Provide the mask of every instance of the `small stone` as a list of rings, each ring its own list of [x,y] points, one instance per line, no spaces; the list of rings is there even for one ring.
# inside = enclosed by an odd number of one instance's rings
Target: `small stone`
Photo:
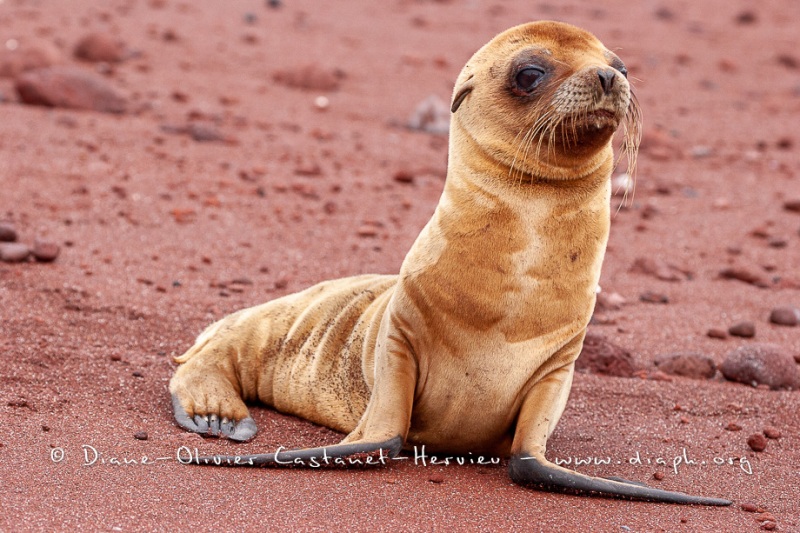
[[[0,260],[5,262],[16,263],[24,261],[30,256],[30,250],[27,245],[14,242],[4,242],[0,244]]]
[[[792,356],[776,346],[767,344],[754,344],[739,347],[728,354],[720,368],[726,379],[755,386],[764,385],[774,389],[795,389],[800,388],[800,371]]]
[[[661,472],[656,472],[653,474],[653,478],[656,480],[660,481],[664,479],[665,475]]]
[[[768,530],[772,531],[777,529],[777,522],[771,521],[766,521],[761,525],[761,529],[764,530]]]
[[[620,377],[633,377],[638,369],[630,352],[612,343],[599,334],[588,333],[585,338],[581,354],[576,362],[575,370]]]
[[[49,67],[59,63],[63,60],[62,55],[57,46],[50,42],[40,41],[31,42],[26,39],[16,48],[11,50],[6,47],[0,49],[0,78],[6,77],[13,78],[26,71],[42,68]]]
[[[747,444],[752,450],[757,452],[761,452],[765,450],[767,446],[767,440],[763,435],[759,434],[754,434],[747,438]]]
[[[442,135],[449,133],[450,113],[450,106],[436,95],[431,95],[418,104],[407,121],[407,127],[413,130]]]
[[[621,309],[627,302],[623,296],[615,292],[609,293],[601,292],[597,294],[596,306],[595,310],[600,312],[609,311],[613,311]]]
[[[647,291],[640,294],[640,301],[648,303],[652,303],[665,304],[669,303],[669,299],[666,295],[658,293],[651,291]]]
[[[444,478],[442,474],[437,473],[433,473],[429,478],[429,481],[436,484],[440,484],[444,482]]]
[[[112,113],[123,113],[126,108],[126,99],[100,75],[75,67],[65,65],[28,71],[19,76],[15,82],[15,88],[21,100],[26,104],[53,107],[91,110]]]
[[[139,431],[134,434],[134,438],[138,440],[148,440],[148,436],[147,432],[143,431]]]
[[[756,505],[751,503],[744,503],[739,507],[745,512],[756,513],[759,509],[760,508]]]
[[[127,48],[123,41],[111,33],[97,32],[84,36],[77,44],[73,52],[76,58],[87,61],[94,62],[102,62],[113,63],[122,61],[129,56]]]
[[[277,9],[281,7],[282,7],[282,0],[267,0],[266,5],[267,3],[267,6],[273,9]]]
[[[35,259],[40,262],[52,262],[57,258],[60,252],[60,247],[56,244],[52,242],[40,240],[37,239],[34,243],[32,253]]]
[[[15,242],[18,237],[16,230],[12,225],[8,224],[0,223],[0,242]]]
[[[399,183],[410,184],[414,182],[414,174],[407,170],[403,169],[396,172],[394,176],[393,175],[393,180]]]
[[[132,376],[135,377],[140,378],[144,377],[143,373],[139,371],[134,371],[133,373],[132,371]]]
[[[748,10],[740,12],[735,19],[738,24],[743,25],[750,25],[756,23],[758,19],[756,13],[755,12]]]
[[[732,279],[745,282],[762,288],[769,286],[769,283],[759,274],[743,268],[726,268],[721,270],[719,274],[723,279]]]
[[[727,330],[730,335],[744,338],[753,338],[755,335],[755,324],[749,321],[745,321],[736,324],[732,326]]]
[[[688,278],[688,274],[677,267],[668,264],[658,259],[647,257],[640,257],[635,260],[629,271],[651,276],[663,281],[680,281]]]
[[[729,336],[725,330],[717,328],[711,328],[707,331],[706,335],[711,338],[721,339],[725,339]]]
[[[792,327],[797,326],[800,322],[800,309],[792,307],[780,307],[772,310],[770,314],[769,321],[774,324]]]
[[[730,422],[725,428],[725,430],[734,432],[739,431],[743,428],[739,424],[732,422]]]
[[[708,379],[713,378],[716,373],[716,366],[712,358],[696,353],[683,353],[679,354],[663,355],[656,359],[655,364],[663,373],[686,377],[694,379]]]
[[[768,426],[763,429],[763,434],[769,439],[779,439],[783,436],[780,430],[772,426]]]
[[[772,513],[764,511],[766,512],[764,512],[759,513],[755,518],[757,521],[766,522],[768,521],[773,522],[776,520],[774,515]]]
[[[800,213],[800,198],[798,199],[794,199],[785,201],[783,206],[785,210],[792,212]]]
[[[273,74],[273,80],[288,87],[304,90],[312,91],[335,91],[339,89],[341,80],[346,76],[343,71],[336,69],[326,69],[321,67],[318,63],[314,63],[288,70],[278,71]]]

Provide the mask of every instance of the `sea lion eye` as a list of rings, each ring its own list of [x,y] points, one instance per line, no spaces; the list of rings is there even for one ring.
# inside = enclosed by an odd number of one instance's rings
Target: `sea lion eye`
[[[541,67],[529,66],[520,70],[515,77],[515,82],[518,89],[526,93],[530,92],[540,83],[546,73]]]

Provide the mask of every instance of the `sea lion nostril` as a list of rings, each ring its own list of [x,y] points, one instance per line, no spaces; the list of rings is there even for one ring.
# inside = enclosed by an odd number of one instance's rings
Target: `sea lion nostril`
[[[600,83],[603,90],[604,94],[608,94],[612,90],[616,76],[616,70],[609,68],[607,69],[599,69],[597,72]]]

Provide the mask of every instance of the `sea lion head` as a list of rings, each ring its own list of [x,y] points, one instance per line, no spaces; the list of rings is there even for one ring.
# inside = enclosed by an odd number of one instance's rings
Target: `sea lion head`
[[[627,79],[627,70],[620,58],[589,32],[565,23],[544,21],[517,26],[501,33],[475,53],[460,73],[455,86],[452,103],[451,137],[471,147],[472,158],[477,152],[505,170],[504,174],[514,181],[571,180],[587,176],[602,165],[613,165],[612,137],[622,123],[624,131],[623,147],[629,159],[629,167],[634,164],[640,135],[640,110]]]

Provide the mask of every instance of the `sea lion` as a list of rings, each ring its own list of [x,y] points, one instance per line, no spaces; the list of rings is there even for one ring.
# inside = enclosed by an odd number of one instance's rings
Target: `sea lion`
[[[639,138],[640,110],[631,92],[624,63],[592,34],[561,22],[535,22],[506,30],[480,49],[460,72],[453,91],[447,178],[438,207],[407,255],[397,276],[366,275],[324,282],[303,291],[231,315],[210,326],[183,356],[169,387],[178,424],[189,430],[241,440],[251,439],[257,430],[244,402],[255,400],[348,434],[339,445],[271,454],[213,458],[224,464],[282,464],[323,458],[398,454],[403,447],[425,444],[426,450],[510,456],[509,476],[523,486],[677,503],[727,505],[730,501],[659,490],[633,482],[595,478],[556,466],[545,458],[546,442],[562,414],[593,307],[610,225],[610,176],[614,163],[612,136],[622,123],[630,159],[634,159]]]

